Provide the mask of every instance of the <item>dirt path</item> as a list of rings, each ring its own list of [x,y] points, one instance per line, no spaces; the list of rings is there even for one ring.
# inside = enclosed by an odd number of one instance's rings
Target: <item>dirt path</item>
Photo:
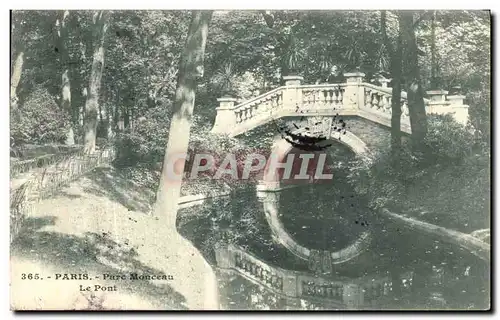
[[[194,247],[174,230],[165,230],[160,219],[145,214],[142,209],[146,208],[145,199],[137,186],[130,185],[128,189],[125,184],[114,176],[114,171],[110,169],[100,169],[80,179],[62,190],[59,196],[44,200],[37,205],[36,211],[23,225],[23,229],[11,247],[11,308],[16,310],[29,309],[93,309],[148,310],[183,309],[218,309],[217,289],[215,276],[211,268]],[[156,276],[167,280],[130,280],[131,273],[147,276]],[[126,279],[105,279],[105,274],[122,277]],[[63,280],[65,274],[76,274],[73,280]],[[44,279],[21,279],[32,274]],[[116,291],[103,291],[97,286],[105,287]]]

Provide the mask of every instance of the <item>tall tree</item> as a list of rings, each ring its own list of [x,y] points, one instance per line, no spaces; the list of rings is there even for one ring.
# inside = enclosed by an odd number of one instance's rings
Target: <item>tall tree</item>
[[[391,120],[391,150],[393,161],[399,159],[401,148],[401,89],[402,61],[402,39],[401,28],[398,28],[398,35],[395,48],[393,47],[392,43],[387,34],[387,16],[386,11],[381,11],[381,31],[383,39],[383,42],[389,55],[390,63],[390,72],[392,79]]]
[[[407,66],[406,75],[408,106],[409,110],[410,122],[412,132],[411,137],[412,145],[414,150],[420,150],[424,139],[427,133],[427,120],[424,99],[424,92],[421,83],[418,61],[418,50],[415,32],[414,11],[400,11],[399,16],[400,27],[402,30],[405,48]]]
[[[56,48],[59,54],[59,59],[61,70],[61,107],[62,111],[73,115],[73,112],[71,108],[71,93],[70,70],[70,66],[68,44],[69,41],[68,36],[68,21],[69,11],[65,10],[60,13],[56,22],[57,38],[57,43]],[[66,142],[67,145],[74,145],[74,135],[73,126],[70,125],[67,133]]]
[[[193,11],[192,17],[183,53],[180,61],[175,98],[173,108],[173,114],[169,129],[169,134],[157,196],[154,212],[164,226],[166,233],[160,238],[169,244],[170,251],[164,252],[172,262],[178,276],[183,278],[182,285],[173,285],[175,289],[184,296],[190,309],[219,309],[217,280],[213,270],[198,250],[178,233],[176,227],[176,219],[182,179],[176,179],[169,170],[169,164],[174,164],[174,170],[182,176],[185,164],[185,159],[178,159],[178,156],[187,153],[195,99],[195,92],[198,79],[203,76],[204,57],[209,23],[212,16],[212,11]]]
[[[96,138],[99,96],[102,75],[104,67],[104,49],[105,37],[108,26],[108,21],[110,13],[107,11],[99,11],[94,14],[93,47],[93,59],[89,83],[89,89],[85,105],[84,126],[85,135],[84,138],[84,152],[88,154],[95,152]]]
[[[167,170],[169,163],[179,155],[185,154],[188,149],[189,138],[195,100],[195,93],[197,80],[203,76],[203,67],[205,50],[208,31],[208,26],[212,16],[213,11],[194,11],[187,37],[184,50],[180,61],[175,99],[173,107],[173,116],[170,124],[169,135],[163,165],[163,171],[160,181],[154,213],[158,216],[162,216],[166,217],[168,223],[175,228],[178,199],[180,195],[181,179],[177,180],[170,176]],[[182,174],[184,170],[185,161],[179,161],[175,169],[178,173]]]
[[[430,42],[431,56],[431,88],[434,89],[438,89],[439,83],[438,85],[437,70],[437,59],[436,54],[437,56],[436,47],[436,11],[433,11],[431,21],[431,38]]]
[[[23,68],[24,60],[24,39],[19,39],[23,33],[23,23],[22,18],[18,18],[19,22],[15,21],[13,16],[13,22],[11,25],[11,42],[12,50],[17,52],[16,58],[13,63],[12,67],[10,89],[10,105],[12,109],[16,109],[18,105],[17,89],[19,85]],[[14,34],[17,36],[14,38]]]
[[[10,104],[12,109],[16,109],[18,104],[17,90],[20,80],[23,68],[24,56],[24,51],[20,51],[17,55],[16,59],[14,62],[12,70],[10,89]]]

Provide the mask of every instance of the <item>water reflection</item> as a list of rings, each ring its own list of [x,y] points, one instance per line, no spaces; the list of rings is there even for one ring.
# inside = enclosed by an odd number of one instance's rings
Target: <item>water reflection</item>
[[[368,228],[373,232],[373,240],[366,251],[350,261],[334,266],[333,273],[326,275],[311,271],[309,263],[299,258],[275,241],[264,215],[262,203],[252,188],[235,192],[231,197],[212,200],[201,206],[183,209],[179,214],[178,228],[183,235],[197,246],[217,271],[219,281],[221,306],[225,309],[275,310],[294,309],[315,310],[336,309],[484,309],[489,307],[489,265],[465,251],[415,232],[408,231],[370,212],[361,198],[354,200],[346,187],[324,185],[280,191],[279,216],[288,232],[298,243],[311,249],[331,250],[342,248]]]

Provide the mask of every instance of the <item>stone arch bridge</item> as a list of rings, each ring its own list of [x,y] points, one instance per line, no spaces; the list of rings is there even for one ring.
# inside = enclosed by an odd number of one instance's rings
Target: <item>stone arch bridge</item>
[[[306,85],[301,83],[303,78],[299,76],[284,76],[285,85],[238,104],[235,98],[218,98],[217,116],[211,132],[236,137],[276,120],[305,122],[309,126],[320,125],[317,129],[329,138],[348,146],[357,155],[368,155],[370,150],[376,150],[389,145],[390,137],[392,88],[387,86],[389,80],[381,78],[379,86],[364,82],[364,74],[360,72],[345,73],[346,83]],[[482,259],[489,259],[489,245],[469,235],[452,232],[435,232],[439,227],[423,223],[405,220],[397,215],[390,216],[406,225],[465,248]],[[427,114],[450,114],[460,123],[467,124],[469,106],[463,104],[464,95],[449,95],[446,90],[427,91],[428,98],[424,99]],[[278,218],[277,198],[279,194],[266,194],[261,197],[270,201],[264,201],[266,218],[276,239],[298,257],[311,260],[310,250],[299,245],[289,236]],[[370,234],[360,234],[359,239],[343,250],[336,252],[327,252],[328,259],[334,264],[344,262],[357,256],[370,242]],[[411,130],[406,91],[401,93],[401,131],[411,135]],[[287,154],[293,147],[277,133],[272,148],[281,154]],[[260,184],[256,189],[266,192],[280,190],[280,181],[274,176]],[[335,130],[333,118],[341,116],[349,124],[342,134]],[[302,130],[297,125],[297,131]]]

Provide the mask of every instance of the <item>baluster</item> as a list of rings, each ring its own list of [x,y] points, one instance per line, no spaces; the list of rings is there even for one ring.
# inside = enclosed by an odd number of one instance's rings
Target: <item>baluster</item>
[[[378,105],[378,101],[377,97],[378,95],[377,93],[373,93],[372,97],[371,106],[376,108]]]
[[[385,111],[390,114],[392,113],[392,96],[387,96],[387,102],[385,106]]]
[[[256,271],[256,275],[259,279],[261,277],[262,273],[262,267],[258,266],[257,265]]]
[[[244,122],[246,119],[246,110],[244,106],[241,110],[241,122]]]
[[[261,280],[263,280],[265,283],[267,278],[268,272],[267,270],[263,270]]]
[[[329,106],[333,105],[337,103],[337,100],[335,90],[328,90],[328,100]]]
[[[314,283],[310,281],[308,281],[307,284],[307,295],[312,295],[313,289],[314,289],[313,286]]]
[[[407,102],[406,100],[403,100],[403,103],[401,108],[402,110],[402,114],[406,117],[408,116],[409,112]]]
[[[283,279],[280,277],[278,280],[278,287],[281,292],[283,289]]]
[[[244,260],[243,258],[242,265],[243,270],[247,271],[248,267],[248,263],[245,258]]]
[[[255,105],[251,105],[251,117],[253,118],[257,116],[258,114],[258,110],[257,110],[259,106],[259,104],[253,104]]]
[[[384,110],[385,102],[385,96],[384,94],[380,94],[380,97],[378,106],[380,110]]]
[[[249,118],[248,114],[249,116],[249,112],[248,107],[245,107],[243,111],[243,121],[245,121]]]
[[[310,91],[308,99],[308,106],[307,104],[308,109],[311,108],[314,104],[315,99],[314,95],[314,91]]]
[[[329,91],[326,89],[322,89],[320,92],[320,97],[322,100],[321,106],[324,108],[329,105]]]
[[[251,261],[247,261],[247,267],[248,265],[247,269],[248,273],[252,274],[252,269],[253,263]]]
[[[278,105],[278,96],[276,96],[271,100],[271,104],[266,106],[266,108],[264,108],[264,112],[268,112],[270,108],[271,109],[276,109]]]
[[[371,90],[369,89],[365,89],[365,107],[370,108],[372,107]]]

